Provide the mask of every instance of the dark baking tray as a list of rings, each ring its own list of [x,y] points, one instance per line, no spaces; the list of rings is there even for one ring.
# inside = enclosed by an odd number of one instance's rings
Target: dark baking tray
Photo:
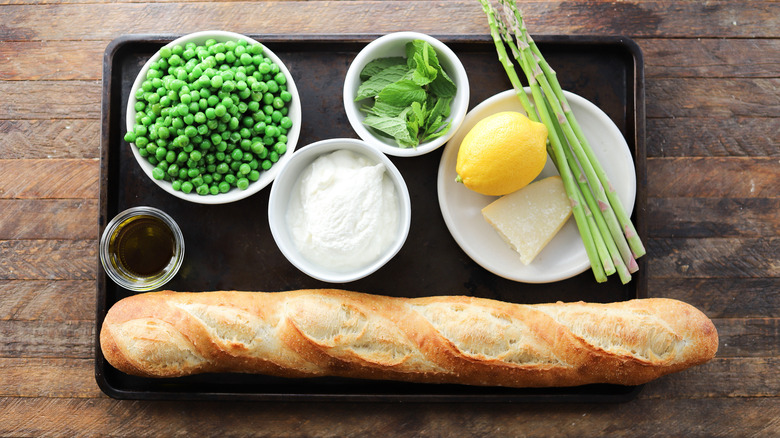
[[[177,37],[173,35],[141,35],[120,37],[109,44],[104,55],[99,222],[100,233],[115,214],[131,206],[148,205],[167,211],[180,225],[186,242],[186,256],[179,274],[165,287],[173,290],[196,291],[233,289],[271,291],[334,286],[307,277],[286,261],[271,237],[267,221],[268,189],[236,203],[213,206],[188,203],[159,190],[141,171],[123,139],[126,101],[133,81],[140,68],[159,47]],[[628,285],[621,285],[616,275],[605,284],[597,284],[589,271],[570,279],[550,284],[523,284],[502,279],[478,266],[458,246],[446,228],[437,202],[436,177],[442,149],[417,158],[391,158],[407,180],[413,206],[412,225],[406,245],[390,263],[368,278],[336,286],[355,291],[404,297],[463,294],[520,303],[570,301],[611,302],[646,296],[645,258],[639,258],[640,271]],[[210,374],[174,379],[150,379],[134,377],[117,371],[105,360],[96,341],[96,380],[102,390],[111,397],[125,399],[312,401],[317,400],[359,401],[534,402],[619,402],[633,398],[642,387],[595,385],[569,388],[516,389],[451,385],[417,384],[337,378],[289,379],[240,374]],[[633,217],[641,237],[645,237],[645,154],[643,64],[641,52],[635,42],[623,37],[537,36],[537,42],[551,65],[556,69],[563,87],[592,101],[609,115],[625,136],[634,158],[637,175],[637,199]],[[268,46],[286,63],[298,86],[302,100],[303,118],[299,147],[327,138],[356,137],[347,121],[342,102],[342,87],[346,70],[359,49],[380,35],[250,35]],[[488,35],[470,36],[435,35],[457,52],[469,75],[471,107],[501,91],[511,88]],[[110,305],[131,293],[109,280],[98,261],[96,334]]]

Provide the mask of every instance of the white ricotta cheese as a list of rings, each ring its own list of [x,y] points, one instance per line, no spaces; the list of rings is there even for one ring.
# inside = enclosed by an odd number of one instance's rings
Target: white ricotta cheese
[[[287,213],[287,221],[296,247],[310,261],[330,269],[344,271],[365,266],[376,260],[392,244],[397,233],[399,218],[398,202],[394,185],[388,176],[384,165],[375,163],[364,156],[347,150],[339,150],[319,157],[305,169],[293,189]]]

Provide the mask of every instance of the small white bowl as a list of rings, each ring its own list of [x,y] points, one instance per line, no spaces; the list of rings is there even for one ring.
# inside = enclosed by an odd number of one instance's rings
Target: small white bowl
[[[415,32],[398,32],[385,35],[373,41],[360,51],[351,64],[346,74],[343,97],[346,114],[351,126],[360,138],[370,145],[389,155],[404,157],[419,156],[430,152],[444,145],[458,129],[464,118],[468,108],[470,93],[468,78],[465,69],[456,54],[442,42],[428,35]],[[366,116],[360,109],[368,100],[354,101],[358,88],[361,84],[360,73],[369,62],[379,58],[404,56],[406,43],[417,39],[424,40],[431,44],[435,50],[441,66],[454,82],[457,88],[456,95],[451,103],[451,112],[448,119],[451,124],[446,134],[430,141],[422,143],[416,147],[400,148],[393,139],[378,135],[362,123]]]
[[[222,204],[237,201],[255,194],[273,181],[278,172],[280,166],[289,160],[296,147],[300,134],[302,115],[300,99],[297,88],[291,74],[279,57],[263,45],[263,54],[277,64],[286,77],[287,90],[292,94],[292,99],[289,105],[288,116],[294,124],[287,134],[287,150],[269,170],[261,172],[260,177],[257,181],[251,182],[246,190],[234,188],[227,192],[214,195],[200,195],[193,191],[188,194],[173,189],[170,181],[154,179],[152,175],[153,165],[138,153],[138,149],[132,144],[131,149],[134,156],[145,174],[156,184],[170,194],[184,200],[201,204]],[[200,45],[210,38],[218,42],[235,41],[242,39],[251,44],[260,44],[258,41],[237,33],[225,31],[200,31],[183,36],[168,43],[164,47],[182,46],[191,42]],[[136,92],[145,79],[152,63],[160,59],[159,49],[142,67],[131,88],[127,104],[126,127],[128,131],[132,130],[136,123],[135,96]]]
[[[282,166],[271,188],[268,209],[268,216],[271,233],[277,245],[286,258],[301,271],[313,278],[330,283],[346,283],[366,277],[381,268],[399,252],[407,238],[411,221],[411,204],[408,189],[400,172],[388,157],[376,149],[357,139],[339,138],[319,141],[301,148],[292,155],[292,159]],[[304,257],[297,248],[289,229],[287,216],[291,195],[302,172],[317,158],[338,150],[348,150],[364,156],[374,163],[383,163],[386,169],[386,173],[394,183],[398,205],[399,216],[395,239],[382,255],[372,262],[349,271],[334,270],[322,266]]]

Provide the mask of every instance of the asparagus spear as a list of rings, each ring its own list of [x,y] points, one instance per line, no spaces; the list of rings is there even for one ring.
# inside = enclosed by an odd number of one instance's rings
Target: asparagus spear
[[[616,237],[616,243],[621,246],[624,239],[632,252],[630,260],[624,255],[631,263],[628,268],[633,272],[637,269],[635,259],[647,253],[615,190],[589,144],[573,114],[567,100],[557,79],[557,75],[546,61],[528,32],[521,14],[517,7],[515,0],[500,0],[508,7],[517,29],[516,36],[526,43],[531,54],[527,54],[538,66],[544,77],[541,81],[543,88],[554,108],[558,117],[566,120],[562,124],[567,138],[573,149],[591,184],[596,187],[596,194],[612,232],[618,231],[623,234],[623,238]],[[626,252],[627,248],[623,247],[620,252]]]
[[[601,263],[606,275],[611,275],[617,270],[620,274],[621,280],[624,284],[630,281],[631,276],[624,263],[607,229],[602,217],[585,178],[576,162],[567,147],[563,147],[564,154],[575,179],[580,188],[569,195],[577,198],[577,203],[584,205],[585,216],[591,231],[591,237],[594,241]],[[499,20],[495,22],[501,36],[512,52],[515,59],[519,59],[520,53],[503,22]],[[559,125],[555,119],[551,119],[559,139],[565,138]],[[526,110],[533,106],[530,102],[526,104],[522,102],[528,100],[524,90],[521,95],[521,102]],[[556,156],[548,138],[547,146],[548,154],[552,157]],[[531,87],[538,86],[532,77],[529,83]],[[535,121],[539,121],[535,114],[531,115]],[[548,112],[552,111],[548,104],[546,104]],[[514,74],[514,68],[509,64],[510,68]],[[597,215],[592,214],[595,210]]]
[[[522,27],[517,28],[518,23],[521,27],[523,23],[518,21],[510,23],[514,28],[517,42],[521,47],[521,55],[523,62],[527,62],[531,67],[532,74],[543,90],[547,103],[551,106],[556,117],[556,121],[561,127],[570,146],[577,158],[589,182],[598,203],[599,210],[594,210],[597,217],[601,214],[606,222],[609,232],[630,272],[634,272],[638,267],[615,214],[610,205],[603,187],[597,177],[594,170],[573,130],[567,120],[561,105],[531,51],[526,39],[521,38],[525,31]],[[541,105],[537,101],[537,106]]]
[[[570,169],[566,164],[561,143],[555,131],[548,128],[548,139],[554,152],[553,159],[558,169],[570,200],[575,221],[584,243],[594,276],[598,282],[606,282],[606,275],[601,262],[581,200],[582,196],[579,192]],[[537,108],[539,117],[527,97],[512,63],[509,59],[505,49],[496,19],[494,10],[487,0],[480,0],[490,25],[492,38],[495,44],[499,59],[516,91],[529,118],[538,122],[540,115],[546,126],[550,126],[549,114],[545,108]],[[537,95],[541,91],[531,83],[532,92],[536,102],[543,102]],[[526,73],[526,77],[533,78]]]
[[[530,35],[526,35],[531,48],[538,60],[541,67],[551,84],[555,93],[562,105],[566,116],[590,161],[602,185],[606,187],[606,193],[609,200],[622,227],[635,258],[639,258],[647,253],[638,235],[634,226],[626,212],[614,188],[609,181],[608,177],[600,163],[597,159],[571,109],[559,83],[555,72],[544,59],[536,44],[533,40]]]
[[[597,160],[571,110],[555,74],[528,33],[514,0],[500,0],[504,5],[506,14],[505,23],[496,17],[496,12],[487,0],[480,0],[489,22],[493,39],[501,62],[526,111],[533,120],[540,121],[533,110],[537,110],[548,129],[548,152],[555,162],[571,200],[582,213],[575,215],[587,251],[594,249],[601,258],[600,267],[595,267],[592,251],[588,253],[594,273],[604,270],[607,275],[615,272],[615,266],[623,283],[630,281],[630,273],[638,269],[635,258],[645,254],[645,249],[606,175]],[[535,104],[529,101],[504,47],[504,42],[509,47],[515,59],[521,66],[530,86]],[[562,140],[566,141],[570,147],[566,147]],[[515,35],[514,42],[511,33]]]

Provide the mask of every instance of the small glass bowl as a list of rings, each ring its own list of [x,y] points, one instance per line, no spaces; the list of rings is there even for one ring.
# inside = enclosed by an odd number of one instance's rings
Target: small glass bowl
[[[109,222],[101,236],[99,250],[99,254],[102,266],[109,277],[120,286],[126,289],[134,291],[148,291],[156,289],[164,285],[174,277],[180,268],[184,258],[185,248],[183,235],[177,223],[167,213],[152,207],[141,206],[128,209],[120,213]],[[141,218],[150,218],[156,226],[166,227],[170,232],[173,247],[171,258],[167,263],[163,260],[164,266],[149,275],[144,275],[136,273],[126,267],[120,255],[116,253],[117,242],[123,231],[129,232],[128,225]]]

